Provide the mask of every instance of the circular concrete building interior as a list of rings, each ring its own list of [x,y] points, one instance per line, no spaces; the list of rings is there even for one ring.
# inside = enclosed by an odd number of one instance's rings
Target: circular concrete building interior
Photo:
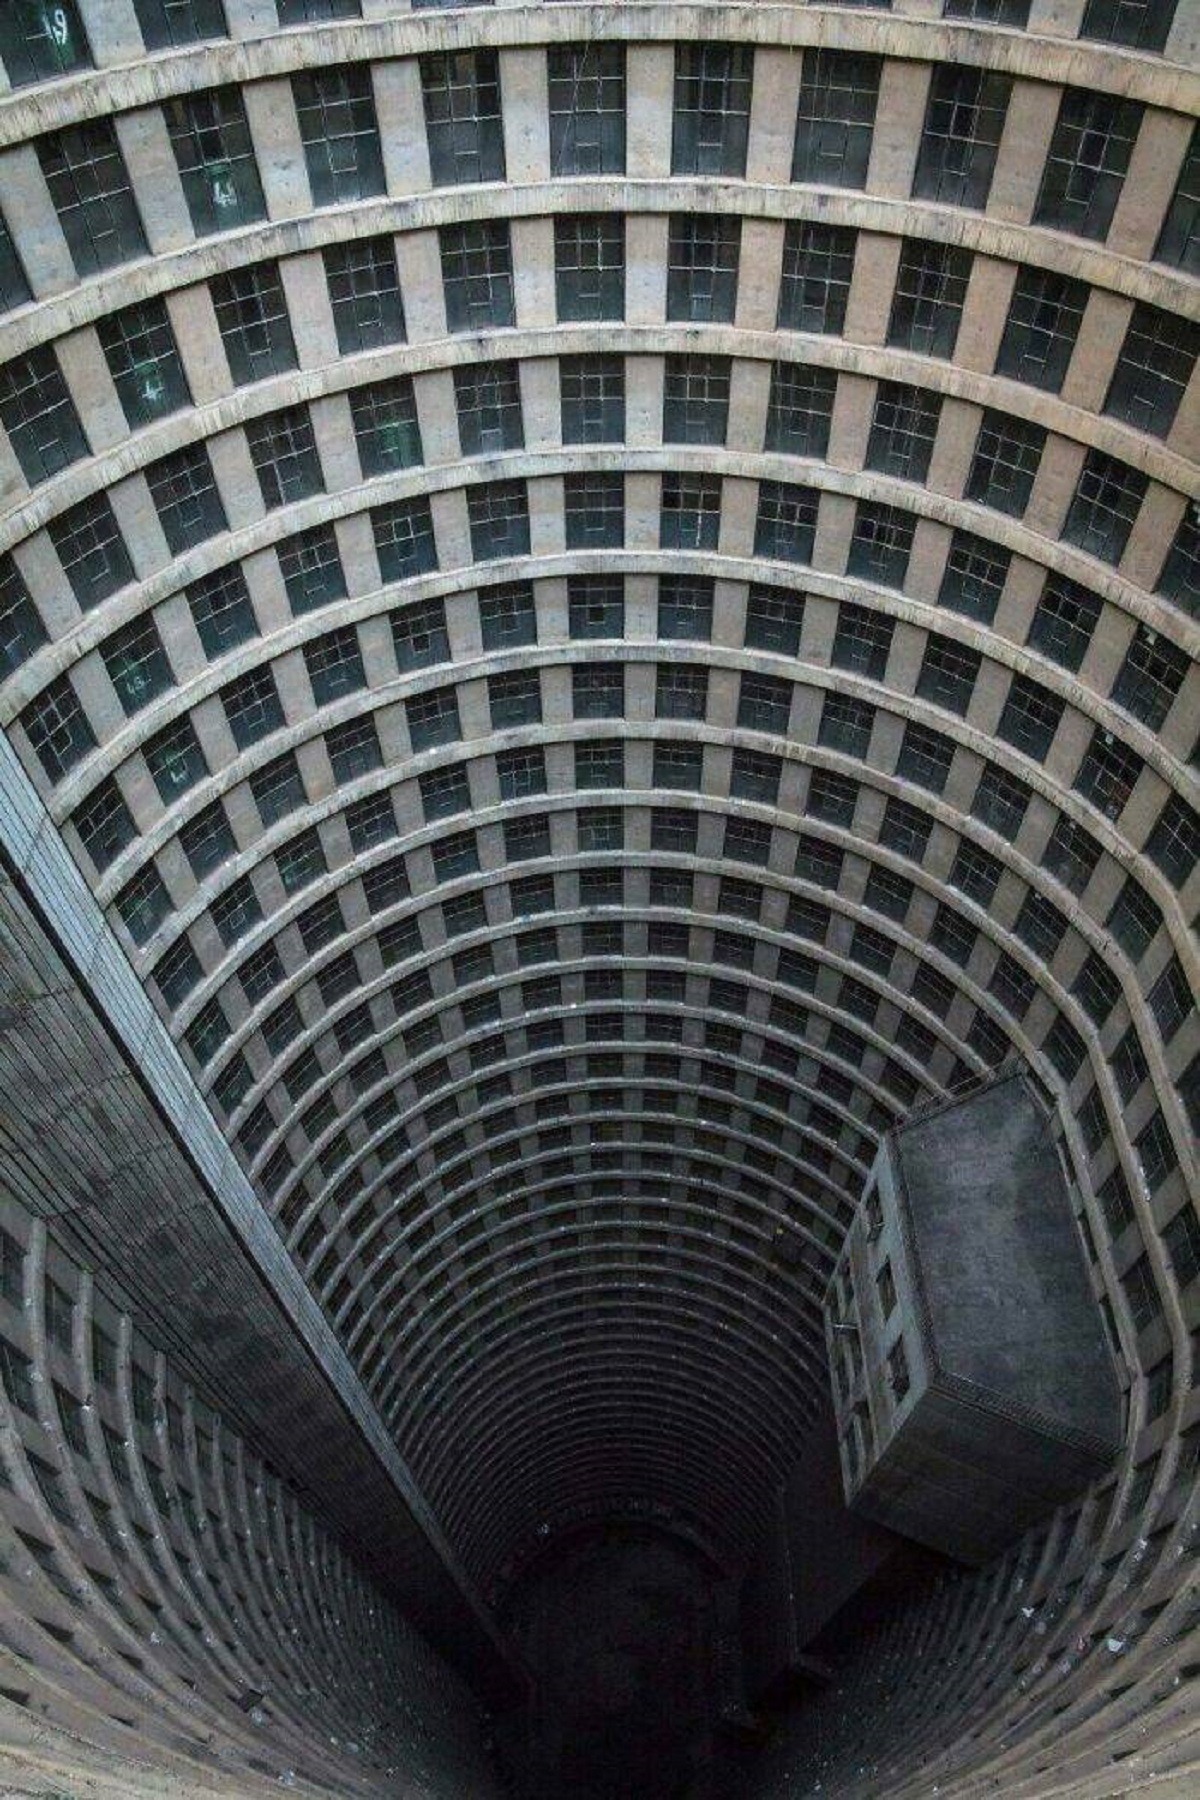
[[[1198,1361],[1196,806],[1200,248],[1200,4],[1195,0],[942,0],[455,5],[374,0],[8,0],[0,16],[0,1765],[20,1793],[400,1796],[597,1800],[1196,1792]],[[836,1269],[877,1161],[912,1125],[1011,1079],[1038,1107],[1119,1421],[1106,1461],[995,1554],[968,1559],[897,1539],[872,1575],[853,1574],[844,1494],[813,1471],[871,1461],[874,1400],[841,1417]],[[822,1506],[834,1522],[819,1557],[798,1547]]]

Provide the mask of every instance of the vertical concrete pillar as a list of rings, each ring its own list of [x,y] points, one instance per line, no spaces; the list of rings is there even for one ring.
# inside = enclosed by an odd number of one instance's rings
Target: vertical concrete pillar
[[[628,48],[626,69],[626,169],[629,178],[654,179],[665,177],[670,174],[674,75],[674,50],[670,45],[634,44]]]
[[[427,191],[432,185],[418,60],[414,57],[376,62],[371,67],[372,88],[383,155],[386,184],[389,195],[398,197]]]
[[[268,215],[272,221],[300,216],[313,210],[303,147],[290,82],[283,79],[272,79],[248,85],[242,91],[247,122],[254,149]]]
[[[550,175],[548,70],[545,50],[541,48],[503,49],[499,55],[503,113],[506,180],[512,185],[549,180]]]

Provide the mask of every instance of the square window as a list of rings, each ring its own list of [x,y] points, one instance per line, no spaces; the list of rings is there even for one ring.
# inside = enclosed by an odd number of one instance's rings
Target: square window
[[[421,496],[372,509],[370,514],[381,578],[387,584],[436,569],[438,565],[437,550],[430,506],[427,498]]]
[[[349,720],[328,730],[325,735],[325,744],[331,767],[338,785],[350,783],[381,767],[383,763],[382,752],[373,718],[366,717]]]
[[[294,616],[302,616],[345,597],[347,589],[336,536],[332,525],[323,525],[284,540],[275,547],[290,607]]]
[[[688,354],[666,356],[663,420],[663,442],[670,443],[723,445],[726,437],[729,403],[731,358]]]
[[[840,51],[811,48],[803,52],[792,174],[794,182],[846,188],[864,187],[872,141],[882,63],[880,57]]]
[[[932,829],[932,820],[929,815],[907,802],[892,797],[887,801],[878,839],[882,846],[917,862],[923,861]]]
[[[875,709],[868,703],[846,695],[828,692],[824,700],[818,736],[818,741],[821,745],[858,758],[865,758],[868,752],[874,723]]]
[[[201,237],[251,224],[266,217],[265,202],[240,90],[234,85],[171,98],[163,102],[163,111],[194,231]]]
[[[741,227],[739,218],[716,214],[676,214],[670,220],[668,252],[667,320],[698,322],[732,322],[736,305]]]
[[[882,380],[878,385],[865,465],[870,469],[902,479],[923,482],[927,479],[941,407],[941,396],[913,386]]]
[[[1027,677],[1016,675],[1011,682],[1007,699],[996,730],[999,737],[1036,761],[1041,762],[1045,760],[1063,714],[1065,702],[1041,684]]]
[[[71,820],[98,873],[103,873],[138,835],[136,827],[114,779],[110,778],[100,784],[74,813]]]
[[[189,718],[185,718],[165,728],[143,743],[142,755],[164,805],[169,805],[209,774],[208,764]]]
[[[318,706],[331,703],[366,686],[366,676],[357,632],[354,627],[345,627],[325,634],[305,644],[303,654],[314,698]]]
[[[577,790],[618,789],[624,786],[624,746],[620,740],[576,744],[574,755],[575,786]]]
[[[946,358],[953,357],[972,264],[970,251],[928,240],[904,239],[888,329],[888,344],[921,354]]]
[[[949,883],[985,910],[990,906],[1000,879],[1003,867],[998,858],[966,840],[959,843],[949,877]]]
[[[51,9],[33,0],[10,0],[0,15],[0,51],[10,83],[14,89],[92,66],[91,52],[75,0],[62,0]]]
[[[322,253],[340,354],[351,355],[405,340],[405,319],[392,238],[385,235],[328,246]]]
[[[701,745],[658,740],[654,745],[652,778],[654,786],[670,790],[700,792],[702,783],[703,750]]]
[[[564,480],[564,510],[566,545],[568,549],[622,547],[624,542],[624,480],[621,474],[586,473],[566,476]]]
[[[730,797],[746,799],[770,806],[777,804],[782,765],[781,758],[750,750],[734,749],[730,782]]]
[[[1042,866],[1073,894],[1083,894],[1100,859],[1100,846],[1088,830],[1065,814],[1057,819],[1054,830],[1043,854]]]
[[[1054,227],[1098,241],[1106,239],[1141,123],[1142,105],[1091,89],[1067,88],[1062,95],[1055,131],[1045,165],[1033,223]]]
[[[498,558],[528,555],[530,545],[527,491],[525,481],[502,481],[486,483],[468,490],[467,503],[473,559],[478,562]]]
[[[755,555],[793,563],[810,564],[813,555],[820,495],[818,490],[783,482],[760,481],[755,532]]]
[[[193,445],[153,463],[145,471],[145,476],[171,556],[178,556],[227,528],[225,509],[216,485],[208,452],[204,445]]]
[[[857,236],[853,229],[811,221],[788,221],[785,227],[783,262],[777,321],[777,327],[839,337],[843,330],[853,268]]]
[[[495,327],[510,327],[516,323],[509,227],[507,220],[493,221],[472,221],[442,227],[439,232],[440,253],[447,322],[451,332],[480,331]]]
[[[147,249],[141,221],[111,118],[101,118],[73,125],[35,141],[43,175],[79,277],[95,274],[143,255]]]
[[[353,389],[350,398],[351,413],[362,473],[367,479],[421,464],[423,452],[412,381],[407,375]]]
[[[352,848],[357,855],[362,855],[384,842],[389,841],[397,835],[397,824],[390,794],[385,793],[371,795],[349,807],[346,813],[347,828]]]
[[[385,192],[383,160],[376,120],[369,67],[363,64],[340,68],[320,67],[292,76],[292,89],[313,202],[317,208],[359,200]]]
[[[872,864],[864,895],[865,904],[875,911],[902,924],[907,916],[915,890],[913,882],[877,864]]]
[[[1200,273],[1200,127],[1194,129],[1188,151],[1179,175],[1174,195],[1162,227],[1154,254],[1157,260],[1192,274]]]
[[[744,640],[746,647],[771,651],[782,655],[796,657],[799,653],[804,613],[804,596],[785,589],[754,584],[750,588],[747,601]]]
[[[218,570],[192,584],[186,591],[191,616],[206,656],[211,661],[258,634],[258,623],[240,565],[234,564]]]
[[[47,527],[50,538],[76,600],[82,611],[90,610],[134,579],[134,571],[120,529],[107,496],[101,493],[78,503],[51,521]]]
[[[1011,559],[1009,551],[969,532],[955,529],[938,595],[939,605],[985,624],[991,624],[1008,575]]]
[[[179,841],[197,882],[201,882],[236,853],[237,847],[223,804],[218,801],[212,803],[180,828]]]
[[[982,419],[966,487],[966,498],[1015,517],[1022,517],[1027,507],[1047,436],[1045,429],[988,408]]]
[[[263,502],[268,510],[296,503],[324,491],[324,481],[307,406],[298,405],[249,421],[245,428],[246,439],[259,482]]]
[[[97,332],[127,421],[133,430],[190,404],[191,397],[165,304],[160,300],[150,300],[110,314],[98,323]]]
[[[853,825],[859,793],[859,784],[852,779],[832,771],[816,769],[811,774],[805,809],[808,816],[851,829]]]
[[[1146,853],[1176,889],[1182,890],[1195,868],[1200,844],[1200,815],[1178,794],[1172,794],[1163,808],[1146,844]],[[1127,773],[1133,775],[1132,762]]]
[[[831,653],[831,666],[849,670],[872,680],[882,680],[885,674],[894,630],[894,620],[888,615],[843,601],[839,605],[837,623]]]
[[[495,50],[463,50],[422,56],[420,62],[427,140],[433,181],[439,186],[504,180],[505,168],[499,66]]]
[[[995,372],[1046,391],[1059,393],[1072,357],[1089,292],[1085,282],[1044,269],[1024,265],[1018,270]]]
[[[41,346],[0,366],[0,419],[26,481],[34,487],[90,453],[70,392],[51,347]]]
[[[766,450],[804,457],[823,458],[827,452],[837,378],[836,371],[799,364],[775,362],[772,366],[765,444]]]
[[[1016,936],[1049,966],[1067,930],[1067,920],[1058,907],[1041,894],[1031,891],[1025,898],[1014,926]]]
[[[159,695],[174,685],[174,675],[152,617],[142,616],[110,636],[100,647],[106,671],[127,717],[132,717]]]
[[[506,819],[504,824],[505,859],[510,862],[534,859],[550,855],[551,847],[549,820],[545,815],[532,815],[514,819]]]
[[[296,368],[297,358],[286,299],[275,261],[234,269],[211,279],[210,292],[230,371],[235,385],[247,384]]]
[[[275,862],[283,888],[288,895],[300,892],[327,871],[327,862],[319,834],[315,828],[304,832],[279,849],[275,855]],[[283,969],[280,961],[277,979],[282,979]]]
[[[173,1010],[181,1006],[203,979],[202,967],[188,939],[183,936],[157,962],[153,971],[153,978],[166,1005]]]
[[[557,316],[561,322],[623,319],[625,308],[625,228],[623,216],[608,214],[582,214],[554,219]]]
[[[250,779],[250,787],[264,827],[268,828],[274,823],[307,804],[307,797],[295,756],[291,753],[286,753],[252,775]]]
[[[491,362],[456,368],[453,373],[460,440],[463,456],[482,455],[524,447],[521,401],[517,365],[513,362]]]
[[[539,746],[498,753],[496,760],[496,768],[500,797],[504,800],[515,800],[547,792],[547,782],[544,752]]]
[[[245,876],[236,881],[210,903],[210,913],[214,924],[224,946],[229,949],[263,919],[262,908],[249,877]]]
[[[554,176],[622,174],[625,168],[625,57],[623,45],[593,40],[587,44],[554,46],[547,52],[551,171]]]
[[[201,41],[226,37],[228,33],[221,0],[134,0],[134,8],[145,45],[148,50],[174,48]]]
[[[960,716],[967,715],[982,662],[981,653],[953,639],[929,634],[916,691],[920,697]]]
[[[453,687],[446,687],[410,697],[405,703],[410,739],[415,752],[444,743],[459,741],[461,734],[456,694]]]
[[[941,733],[911,722],[906,725],[896,766],[897,774],[934,793],[944,792],[954,754],[954,742]]]
[[[252,670],[228,683],[219,692],[229,726],[238,750],[244,750],[284,726],[285,719],[271,667],[261,667]]]
[[[1010,78],[995,72],[948,63],[934,68],[913,186],[914,196],[944,204],[981,210],[986,206],[1012,84]]]
[[[658,581],[658,607],[657,630],[659,639],[707,642],[711,639],[714,597],[714,583],[710,578],[662,575]]]
[[[527,582],[502,583],[480,592],[478,602],[482,645],[485,650],[502,649],[537,643],[537,620],[532,584]]]
[[[135,944],[142,946],[148,942],[173,910],[171,898],[154,865],[150,863],[122,888],[115,901],[116,911]]]
[[[972,801],[972,817],[980,821],[1009,842],[1014,842],[1022,825],[1031,800],[1031,792],[1025,783],[1000,767],[999,763],[986,763]]]
[[[708,670],[680,664],[659,665],[656,686],[656,718],[703,720],[706,714],[708,686]]]
[[[1110,819],[1116,819],[1123,810],[1142,771],[1142,760],[1127,746],[1101,727],[1097,727],[1077,772],[1073,786]]]
[[[624,634],[624,583],[622,578],[599,575],[577,575],[568,577],[568,605],[569,631],[572,639],[621,638]]]
[[[1188,660],[1184,653],[1160,632],[1138,624],[1112,689],[1112,700],[1156,733],[1163,726],[1187,675]]]
[[[793,691],[792,684],[788,681],[775,677],[743,673],[740,684],[737,718],[738,727],[780,735],[786,735],[789,723]]]
[[[1028,645],[1074,673],[1080,668],[1101,615],[1103,603],[1097,595],[1065,577],[1051,572],[1048,576],[1026,640]]]
[[[443,603],[439,600],[430,600],[395,611],[390,615],[394,649],[400,673],[407,673],[449,660],[449,644]]]
[[[537,672],[520,672],[488,678],[489,705],[493,730],[503,730],[541,722],[542,713],[540,679]]]
[[[56,783],[95,747],[96,739],[69,678],[65,674],[45,688],[19,715],[22,727],[49,780]]]
[[[562,440],[564,444],[591,443],[623,443],[625,436],[625,366],[623,356],[561,356],[559,363]]]
[[[672,173],[678,175],[722,175],[744,177],[746,165],[753,61],[752,47],[707,42],[676,45],[672,150]]]

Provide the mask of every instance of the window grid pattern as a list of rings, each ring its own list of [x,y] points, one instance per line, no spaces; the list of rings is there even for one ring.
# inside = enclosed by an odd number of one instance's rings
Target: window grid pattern
[[[717,670],[681,661],[576,664],[557,695],[545,675],[545,716],[569,694],[575,719],[643,717],[702,725],[711,706],[735,705],[738,729],[785,735],[791,716],[812,718],[815,750],[827,760],[867,761],[854,780],[831,769],[800,768],[737,746],[731,753],[729,793],[752,804],[775,806],[782,770],[806,792],[815,834],[804,837],[803,876],[832,891],[840,879],[840,852],[817,833],[851,829],[874,764],[944,797],[962,782],[948,779],[955,750],[950,733],[912,722],[900,726],[882,697],[878,708],[849,694],[830,693],[814,708],[810,689],[794,708],[792,678],[741,673],[734,702],[719,695]],[[640,591],[630,637],[644,651],[646,592],[656,592],[658,639],[741,641],[749,648],[884,682],[893,636],[892,621],[880,607],[810,603],[807,628],[804,595],[766,583],[789,572],[763,569],[764,580],[745,593],[736,579],[707,590],[692,576],[660,575]],[[400,726],[380,719],[330,727],[296,759],[288,755],[263,763],[250,752],[292,715],[292,685],[264,669],[223,684],[218,701],[239,750],[254,770],[253,798],[264,824],[298,816],[287,828],[298,835],[274,854],[281,884],[289,895],[328,879],[319,835],[299,833],[316,753],[327,755],[336,781],[382,780]],[[542,609],[561,609],[572,640],[623,638],[627,614],[625,583],[612,573],[566,576],[561,596],[553,599],[527,582],[487,586],[476,593],[464,578],[444,603],[387,596],[391,641],[403,676],[451,661],[448,607],[457,645],[466,618],[489,654],[537,644]],[[287,606],[293,618],[347,599],[347,569],[354,572],[355,599],[366,590],[355,545],[356,520],[281,537],[265,554],[266,577],[248,560],[254,604],[238,566],[192,583],[186,592],[198,639],[210,658],[248,642]],[[1176,646],[1162,633],[1114,638],[1098,597],[1053,575],[1042,594],[1027,648],[1073,674],[1096,669],[1113,704],[1149,730],[1162,729],[1182,688],[1183,668]],[[861,186],[864,182],[874,113],[863,101],[874,59],[805,51],[796,162],[823,157],[822,174],[806,169],[797,180]],[[498,788],[505,801],[553,792],[544,814],[504,820],[505,851],[554,860],[572,846],[597,856],[631,847],[634,838],[619,808],[604,804],[566,825],[558,801],[564,772],[558,746],[508,749]],[[997,372],[1053,392],[1061,388],[1080,331],[1088,290],[1081,283],[1027,269],[1018,273]],[[1172,319],[1147,317],[1154,309],[1136,307],[1105,407],[1113,418],[1159,437],[1170,429],[1194,361],[1194,348]],[[709,745],[658,735],[652,750],[652,780],[671,787],[687,809],[656,843],[667,854],[696,855],[699,830],[728,860],[773,870],[778,847],[760,820],[714,827],[699,816],[725,764]],[[889,343],[921,354],[952,357],[971,267],[967,252],[914,239],[901,245],[900,276],[892,300]],[[322,252],[339,349],[354,355],[404,341],[404,316],[394,248],[389,237]],[[844,326],[855,256],[855,233],[822,223],[790,222],[785,231],[778,320],[786,329],[837,334]],[[732,317],[739,280],[736,218],[677,213],[670,227],[667,287],[671,318],[715,324]],[[405,686],[402,708],[413,750],[425,754],[490,729],[524,733],[542,722],[542,677],[525,668],[489,677],[481,727],[452,687]],[[618,317],[624,312],[624,221],[607,215],[554,220],[558,319]],[[599,44],[559,76],[596,100],[576,110],[580,121],[569,147],[573,116],[559,88],[559,145],[550,151],[561,173],[597,173],[583,165],[613,156],[619,117],[623,167],[623,54]],[[147,483],[172,555],[204,542],[227,526],[220,492],[202,446],[161,460],[147,472]],[[1137,470],[1091,454],[1063,538],[1112,564],[1121,556],[1147,486]],[[642,871],[600,869],[534,874],[513,901],[532,912],[580,901],[581,906],[652,896],[653,905],[693,904],[701,890],[689,873],[656,869],[639,887]],[[986,412],[964,497],[1018,517],[1027,502],[1041,452],[1041,435],[999,410]],[[560,359],[557,368],[564,440],[578,443],[624,440],[623,360],[605,355]],[[755,481],[735,497],[754,519],[754,554],[793,562],[812,562],[819,512],[828,521],[828,500],[791,482]],[[446,508],[423,497],[383,500],[371,509],[369,533],[384,584],[436,571]],[[723,358],[671,358],[666,379],[665,425],[685,444],[723,444],[729,419],[731,365]],[[465,370],[455,392],[464,454],[520,448],[524,436],[516,362]],[[882,383],[868,460],[882,472],[921,481],[927,474],[938,420],[937,397]],[[834,380],[801,365],[779,364],[773,372],[767,449],[822,457],[827,449]],[[988,681],[996,687],[998,760],[1010,751],[1047,761],[1059,722],[1072,702],[1031,675],[1008,680],[1010,669],[988,657]],[[989,625],[1004,606],[1010,553],[959,528],[950,537],[937,602],[947,613]],[[716,551],[733,484],[720,476],[669,470],[660,479],[659,548]],[[123,711],[132,716],[175,680],[161,637],[149,617],[129,629],[108,630],[96,654]],[[66,679],[54,683],[55,705],[43,705],[50,688],[22,712],[21,729],[50,781],[76,769],[97,746],[81,699]],[[945,636],[930,634],[922,651],[905,647],[917,701],[964,717],[973,704],[983,662],[955,636],[956,620],[945,616]],[[606,467],[561,479],[567,550],[615,547],[624,541],[625,475]],[[846,572],[856,578],[899,589],[907,578],[915,516],[870,502],[855,505]],[[85,572],[128,556],[112,511],[55,525],[58,558],[80,605],[96,605],[128,584],[133,567],[108,589],[112,568],[94,578]],[[319,492],[324,483],[306,408],[269,416],[304,421],[302,452],[256,421],[245,430],[267,506],[282,506]],[[474,558],[523,553],[529,546],[531,487],[494,480],[466,490],[466,519]],[[963,756],[954,772],[966,775],[975,827],[1011,843],[1028,816],[1031,841],[1042,826],[1028,788],[1001,765],[979,765]],[[303,636],[297,666],[303,661],[318,706],[364,690],[370,666],[368,628]],[[139,842],[120,787],[105,776],[79,805],[72,802],[71,824],[98,871]],[[1116,819],[1141,778],[1142,761],[1121,745],[1097,741],[1083,754],[1077,792],[1090,805]],[[1087,830],[1061,816],[1045,855],[1045,876],[1078,898],[1102,892],[1110,905],[1113,883],[1092,882],[1106,854]],[[141,364],[164,359],[172,376],[179,350],[154,352],[166,313],[131,327],[116,314],[101,323],[101,342],[129,425],[135,424],[121,385],[139,379]],[[190,729],[170,727],[140,747],[161,798],[167,806],[210,775],[206,751]],[[1181,803],[1153,800],[1142,852],[1171,885],[1189,878],[1195,854],[1196,819]],[[0,578],[0,654],[15,667],[37,654],[48,638],[39,610],[14,565]],[[621,787],[636,758],[641,786],[651,765],[648,745],[577,743],[565,762],[579,786]],[[421,770],[419,795],[426,820],[456,817],[487,791],[482,765]],[[175,908],[151,864],[122,888],[114,905],[134,940],[147,945]],[[1162,921],[1155,902],[1136,884],[1121,889],[1106,921],[1115,943],[1128,955],[1146,956]],[[864,1025],[879,1007],[865,976],[889,969],[891,939],[856,925],[850,953],[864,979],[845,983],[839,1005]],[[1000,857],[963,841],[945,860],[949,886],[975,907],[988,909],[999,884]],[[230,1070],[224,1094],[238,1091],[227,1033],[240,1011],[236,993],[227,1007],[197,1013],[188,1042],[210,1069]],[[398,835],[404,801],[380,791],[352,801],[356,855],[372,854]],[[702,145],[710,122],[699,117],[717,88],[696,86],[697,104],[677,111],[695,143],[685,154],[737,160],[738,108],[719,105],[720,129]],[[945,143],[960,146],[964,163],[939,143],[940,180],[980,181],[988,134],[966,111],[941,132]],[[933,941],[954,962],[989,975],[983,940],[956,915],[950,901],[937,912]],[[1195,595],[1195,517],[1183,516],[1159,578],[1164,597]],[[207,910],[226,947],[240,943],[260,903],[252,885],[228,887]],[[440,881],[466,880],[488,865],[488,834],[439,843],[432,858]],[[871,869],[867,890],[878,919],[900,922],[912,909],[914,886],[890,871]],[[346,912],[321,900],[303,915],[300,937],[310,953],[335,949],[349,925]],[[513,323],[511,254],[506,275],[485,256],[487,298],[478,317],[453,329]],[[169,1006],[182,1003],[208,976],[184,939],[174,967],[163,961],[160,991]],[[212,819],[209,837],[193,832],[187,840],[209,878],[236,852],[225,811]],[[718,909],[729,918],[762,919],[764,886],[727,876],[721,883]],[[805,953],[832,944],[835,910],[806,901],[787,915],[808,942]],[[930,822],[913,807],[903,816],[889,805],[891,845],[899,855],[923,855]],[[998,964],[993,990],[1014,1018],[1033,1004],[1025,963]],[[1139,1140],[1138,1158],[1151,1186],[1172,1179],[1172,1159],[1160,1129],[1149,1126]],[[323,969],[318,977],[323,1005],[341,1005],[363,979],[353,956]],[[1084,1054],[1066,1022],[1038,1028],[1047,1057],[1061,1076]],[[461,896],[436,931],[481,930],[496,920],[491,893],[485,909],[477,896]],[[1028,908],[1015,938],[1056,954],[1063,936],[1055,937],[1054,909]],[[277,958],[241,964],[245,1000],[256,1005],[278,984]],[[1094,1022],[1104,1009],[1104,976],[1092,964],[1073,982],[1073,997]],[[1118,1090],[1134,1094],[1143,1076],[1136,1036],[1111,1055]],[[978,1060],[995,1061],[997,1027],[981,1012],[958,1036]],[[753,973],[763,960],[749,938],[723,933],[716,960]],[[913,569],[913,596],[925,602],[938,582],[937,539],[921,527],[926,559]],[[1007,0],[963,0],[947,16],[1020,24]],[[597,954],[624,955],[635,928],[610,924],[582,939]],[[374,396],[364,404],[353,388],[351,404],[360,451],[375,431]],[[848,76],[854,64],[853,101],[837,83],[815,98],[810,72],[822,65]],[[741,1018],[749,988],[730,982],[712,991],[717,1010]],[[429,1054],[447,1028],[424,1021],[406,1035],[414,1057]],[[285,1047],[306,1027],[309,1006],[279,1014],[276,1042]],[[612,970],[592,971],[587,1000],[626,997]],[[1177,1029],[1180,1005],[1171,984],[1156,986],[1156,1014]],[[406,928],[387,940],[397,963],[420,951],[421,935]],[[843,1027],[829,1038],[851,1064],[865,1041]],[[942,1045],[929,1049],[912,1026],[896,1032],[896,1045],[920,1046],[950,1069]],[[273,1137],[258,1114],[245,1142],[260,1156]],[[672,1005],[678,970],[660,971],[659,1005]],[[476,1012],[462,1015],[480,1028],[501,1015],[473,996]],[[346,1149],[323,1151],[322,1174],[342,1168]],[[477,963],[462,959],[454,968],[464,981],[484,978]],[[211,177],[195,164],[188,206]],[[477,146],[482,115],[459,121]],[[619,1030],[606,1016],[596,1036],[610,1044]],[[404,457],[379,462],[376,473],[412,466]],[[501,157],[498,62],[494,118]],[[208,231],[235,221],[212,210]],[[454,253],[464,270],[469,259],[465,236]],[[276,319],[291,326],[279,286]],[[348,179],[357,180],[358,150],[348,155]],[[777,1045],[763,1060],[789,1068]],[[404,429],[415,430],[415,408],[406,402]],[[229,802],[240,837],[245,837],[237,800]],[[685,245],[676,228],[701,224]],[[343,197],[332,184],[317,205]],[[793,974],[801,978],[800,953],[791,952]],[[586,63],[612,64],[602,78]],[[107,739],[110,727],[97,717],[97,732]],[[447,240],[459,227],[444,228],[443,270]]]

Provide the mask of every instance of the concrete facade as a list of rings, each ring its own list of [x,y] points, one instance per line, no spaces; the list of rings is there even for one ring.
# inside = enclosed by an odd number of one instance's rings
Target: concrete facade
[[[1038,1086],[1069,1164],[1092,1291],[1125,1374],[1126,1444],[1116,1475],[1057,1522],[1041,1573],[1089,1642],[1162,1599],[1197,1469],[1196,968],[1197,329],[1195,127],[1200,4],[976,3],[422,6],[391,0],[77,1],[65,51],[15,8],[0,37],[0,677],[5,849],[20,868],[48,844],[91,898],[87,940],[105,946],[92,997],[118,1043],[157,1033],[142,1079],[160,1116],[195,1124],[215,1235],[297,1321],[300,1356],[484,1616],[549,1529],[639,1508],[743,1567],[826,1392],[822,1297],[884,1134],[1013,1057]],[[954,1708],[934,1681],[901,1735],[964,1767]],[[1094,1746],[1097,1662],[1075,1675],[1062,1735]],[[1148,1682],[1176,1664],[1174,1589],[1144,1651]],[[169,1317],[171,1284],[146,1256],[139,1291]],[[1072,1557],[1109,1570],[1102,1599],[1073,1586]],[[96,1279],[119,1276],[120,1249],[95,1234]],[[1006,1694],[1034,1653],[1005,1635]]]

